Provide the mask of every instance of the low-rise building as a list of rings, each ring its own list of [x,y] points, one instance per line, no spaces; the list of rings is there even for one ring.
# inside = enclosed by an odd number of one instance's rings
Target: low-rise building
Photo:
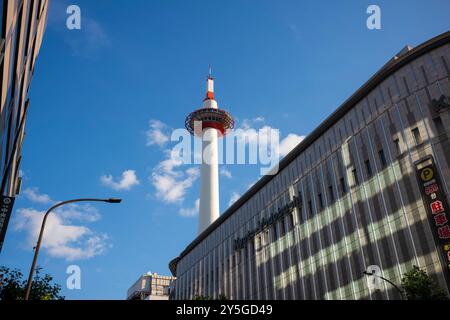
[[[165,276],[159,275],[155,273],[148,272],[140,277],[129,289],[127,293],[127,300],[168,300],[171,290],[172,284],[176,278],[171,276]]]

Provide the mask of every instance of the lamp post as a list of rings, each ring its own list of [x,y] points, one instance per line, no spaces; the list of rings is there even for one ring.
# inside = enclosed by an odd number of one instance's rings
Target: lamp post
[[[372,273],[365,271],[364,270],[363,274],[369,276],[374,276],[378,277],[392,285],[400,294],[403,300],[405,299],[403,291],[399,288],[396,284],[380,275],[376,274],[375,274],[374,270]]]
[[[79,198],[81,199],[76,199],[64,201],[58,203],[49,208],[45,214],[42,222],[40,231],[36,246],[32,263],[28,278],[25,296],[25,300],[29,299],[34,271],[38,256],[41,244],[46,222],[48,215],[55,209],[63,205],[76,202],[99,202],[116,203],[120,203],[123,199],[113,198],[106,199],[86,198]]]

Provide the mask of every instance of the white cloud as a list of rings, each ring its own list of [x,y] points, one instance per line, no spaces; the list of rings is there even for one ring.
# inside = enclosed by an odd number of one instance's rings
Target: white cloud
[[[23,193],[27,199],[31,200],[30,201],[42,204],[47,204],[53,201],[51,199],[47,194],[41,194],[39,193],[39,189],[35,187],[31,187],[33,188],[28,188],[23,191]]]
[[[57,214],[66,221],[72,221],[93,222],[98,221],[101,217],[101,216],[97,209],[88,203],[83,204],[79,204],[71,203],[72,204],[67,204],[62,208],[56,210]]]
[[[239,127],[235,129],[233,133],[237,138],[242,140],[249,144],[258,144],[259,141],[264,140],[269,141],[270,133],[274,130],[278,131],[278,130],[268,125],[264,125],[265,120],[263,116],[259,116],[252,119],[245,119],[241,122]],[[258,142],[258,132],[260,134]]]
[[[163,147],[169,140],[169,134],[165,131],[167,130],[167,126],[165,124],[158,120],[150,120],[149,123],[149,128],[146,132],[147,141],[146,144],[147,146],[156,145]]]
[[[166,202],[171,203],[181,202],[183,200],[188,188],[190,188],[199,176],[199,169],[196,167],[191,167],[185,170],[179,168],[183,164],[181,160],[169,158],[160,162],[153,170],[151,177],[151,181],[156,190],[156,196],[160,199]]]
[[[151,176],[149,178],[156,191],[156,197],[165,202],[170,203],[181,203],[189,189],[199,177],[199,171],[198,167],[190,167],[186,169],[181,159],[176,155],[172,155],[172,151],[168,149],[162,149],[167,158],[159,162],[157,166],[153,168]],[[159,120],[150,120],[149,125],[149,129],[147,132],[147,145],[158,145],[162,147],[169,141],[169,134],[167,134],[167,126]],[[251,119],[244,119],[240,128],[241,129],[236,135],[238,139],[240,138],[249,143],[258,143],[258,132],[252,127],[257,124],[260,126],[265,121],[263,117],[259,116]],[[227,178],[232,178],[231,172],[225,168],[222,167],[219,172],[223,176]],[[264,125],[261,129],[262,133],[268,136],[272,128]],[[182,213],[187,213],[186,208]]]
[[[109,238],[106,234],[99,234],[94,232],[86,226],[73,224],[79,222],[92,222],[100,219],[100,215],[96,209],[89,205],[80,205],[72,204],[58,209],[51,213],[48,217],[43,237],[42,246],[51,257],[63,258],[69,261],[91,258],[104,253],[110,246],[108,242]],[[17,213],[14,224],[14,229],[18,231],[23,231],[27,232],[27,245],[32,248],[37,240],[43,217],[45,212],[36,210],[32,208],[22,208],[17,210]]]
[[[135,170],[127,170],[122,173],[120,181],[116,182],[112,176],[113,175],[104,175],[100,177],[101,183],[106,186],[110,187],[115,190],[129,190],[134,186],[139,184],[140,183],[136,175],[136,174]]]
[[[243,124],[243,126],[234,130],[232,134],[242,141],[245,141],[245,143],[252,144],[257,144],[258,142],[258,134],[257,129],[247,126],[247,124]]]
[[[289,135],[282,140],[281,141],[279,146],[279,150],[280,156],[284,157],[305,138],[305,136],[301,136],[291,133]]]
[[[230,206],[240,198],[240,194],[239,194],[236,192],[232,192],[230,199],[228,203],[228,206]]]
[[[257,117],[250,119],[243,119],[240,124],[240,128],[246,130],[244,129],[249,129],[257,125],[259,125],[265,122],[265,118],[262,116],[257,116]]]
[[[159,162],[153,169],[149,179],[156,191],[155,195],[158,199],[168,203],[176,203],[181,204],[188,190],[199,177],[199,167],[192,167],[185,166],[181,158],[172,150],[166,148],[162,150],[166,158]],[[164,147],[169,140],[170,136],[168,132],[168,126],[158,120],[150,120],[149,125],[149,129],[146,133],[147,137],[147,146],[156,145]],[[195,208],[191,209],[180,209],[180,214],[187,216],[194,214]]]
[[[175,171],[174,168],[181,166],[183,163],[181,159],[173,157],[161,161],[158,165],[157,168],[163,172],[167,173],[167,174],[176,176],[180,174],[180,172],[179,171]]]
[[[236,141],[241,149],[244,144],[249,146],[248,149],[249,158],[253,158],[252,163],[256,163],[258,156],[261,161],[261,150],[265,150],[270,149],[270,158],[266,160],[271,162],[271,166],[278,162],[279,158],[279,146],[280,134],[279,130],[267,125],[258,128],[250,127],[245,124],[243,126],[236,129],[230,135],[230,137],[236,137]],[[244,159],[239,160],[241,164]],[[267,158],[269,155],[266,150]],[[263,148],[260,150],[257,148]]]
[[[232,177],[232,175],[230,171],[223,167],[220,170],[220,174],[225,177],[231,179]]]
[[[184,217],[194,217],[198,215],[199,209],[200,199],[196,199],[195,203],[193,208],[184,208],[180,209],[179,214]]]
[[[256,181],[252,181],[252,182],[248,184],[247,189],[248,190],[255,185],[258,181],[259,180],[254,180]]]
[[[258,117],[253,119],[244,119],[240,127],[235,131],[238,138],[244,141],[249,144],[257,144],[263,141],[270,141],[271,132],[275,134],[275,137],[279,137],[279,132],[275,131],[276,129],[268,125],[257,128],[257,126],[252,126],[258,122],[264,122],[264,117]],[[293,133],[289,133],[285,138],[280,140],[278,150],[280,158],[286,155],[297,145],[306,137],[304,136],[300,136]]]

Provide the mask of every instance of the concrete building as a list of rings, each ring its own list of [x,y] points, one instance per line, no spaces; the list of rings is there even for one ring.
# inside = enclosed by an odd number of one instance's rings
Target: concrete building
[[[0,164],[1,182],[0,195],[14,197],[20,192],[21,180],[19,172],[21,157],[21,149],[25,134],[25,126],[27,110],[30,103],[28,96],[31,80],[35,67],[36,60],[42,41],[47,20],[48,0],[2,0],[0,4],[1,32],[0,47],[0,79],[1,85],[0,96]],[[0,214],[0,251],[10,216]]]
[[[414,48],[407,47],[391,59],[280,162],[280,169],[276,175],[263,177],[215,221],[199,235],[168,265],[176,278],[174,299],[190,299],[196,295],[216,297],[222,293],[231,299],[400,299],[399,293],[385,281],[377,288],[370,290],[364,271],[376,266],[384,277],[398,284],[403,274],[415,265],[425,269],[443,288],[450,289],[449,273],[450,257],[449,197],[450,179],[450,32],[446,32]]]
[[[155,273],[149,273],[142,275],[130,288],[127,293],[127,300],[168,300],[170,295],[171,290],[173,283],[176,278],[169,276],[162,276]]]

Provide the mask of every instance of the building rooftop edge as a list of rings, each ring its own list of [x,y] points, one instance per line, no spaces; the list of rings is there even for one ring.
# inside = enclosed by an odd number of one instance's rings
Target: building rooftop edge
[[[411,61],[434,49],[442,46],[450,42],[450,31],[445,32],[424,42],[418,46],[402,54],[395,59],[391,59],[383,66],[367,81],[359,88],[332,113],[323,121],[301,142],[282,159],[279,163],[278,173],[290,164],[295,158],[348,112],[364,97],[372,90],[389,76]],[[261,178],[235,202],[215,221],[192,241],[181,253],[178,257],[174,258],[169,264],[169,268],[173,275],[176,276],[176,266],[177,262],[194,248],[232,214],[275,176],[270,176],[266,175]]]

